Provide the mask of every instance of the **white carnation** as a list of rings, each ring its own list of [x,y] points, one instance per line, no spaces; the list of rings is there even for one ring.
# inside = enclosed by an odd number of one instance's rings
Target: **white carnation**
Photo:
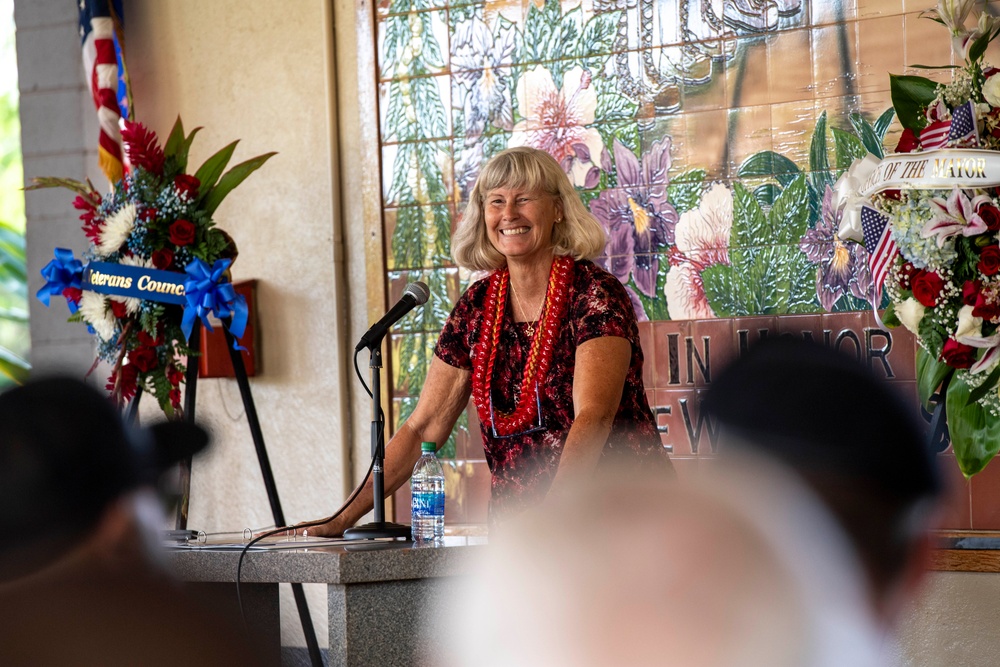
[[[914,298],[910,297],[896,306],[895,312],[901,323],[914,334],[918,334],[918,326],[925,313],[925,307]]]
[[[129,203],[121,208],[106,220],[100,236],[100,240],[97,246],[97,251],[102,255],[106,256],[118,251],[127,240],[133,229],[136,216],[136,208],[134,203]]]
[[[101,294],[88,290],[83,290],[81,296],[79,307],[80,313],[85,321],[91,326],[99,337],[105,341],[113,341],[115,334],[115,319],[110,310],[108,300]]]

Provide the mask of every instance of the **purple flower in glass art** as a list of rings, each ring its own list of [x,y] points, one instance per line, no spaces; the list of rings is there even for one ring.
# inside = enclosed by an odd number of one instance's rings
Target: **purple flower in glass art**
[[[821,208],[821,214],[815,228],[807,231],[800,241],[800,247],[812,263],[817,264],[816,291],[821,304],[826,311],[832,311],[838,300],[846,294],[863,299],[870,299],[872,284],[868,263],[868,254],[861,243],[844,244],[837,236],[842,213],[834,208],[834,192],[828,185],[825,190]]]
[[[649,152],[644,154],[641,161],[618,140],[614,141],[613,148],[618,187],[604,190],[590,205],[591,210],[606,229],[609,238],[603,262],[606,268],[625,284],[631,277],[640,292],[649,297],[655,297],[660,263],[659,253],[674,241],[674,232],[678,219],[677,212],[667,199],[668,171],[671,163],[670,152],[671,143],[668,137],[653,144]]]

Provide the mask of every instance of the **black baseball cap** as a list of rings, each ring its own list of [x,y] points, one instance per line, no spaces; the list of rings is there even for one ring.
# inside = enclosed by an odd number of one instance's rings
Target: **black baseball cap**
[[[22,537],[62,530],[75,531],[93,525],[107,505],[128,491],[144,485],[154,485],[165,470],[205,448],[209,442],[208,432],[193,423],[182,421],[166,421],[141,428],[125,424],[119,411],[104,393],[79,380],[67,377],[50,377],[31,381],[0,394],[0,531]]]

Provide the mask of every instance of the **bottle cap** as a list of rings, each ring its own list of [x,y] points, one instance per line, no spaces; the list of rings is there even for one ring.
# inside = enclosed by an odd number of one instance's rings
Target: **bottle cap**
[[[434,442],[425,441],[421,443],[421,452],[436,452],[437,444]]]

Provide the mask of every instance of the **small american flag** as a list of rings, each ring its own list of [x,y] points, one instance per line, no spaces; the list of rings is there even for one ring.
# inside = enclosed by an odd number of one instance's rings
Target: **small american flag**
[[[869,264],[874,290],[874,304],[876,308],[881,299],[882,285],[891,266],[898,252],[897,244],[892,239],[888,216],[869,206],[862,206],[861,213],[861,221],[865,247],[869,254]]]
[[[100,129],[98,141],[99,165],[111,183],[118,181],[123,175],[122,147],[119,124],[122,114],[119,100],[128,101],[128,89],[125,77],[118,74],[123,70],[121,35],[121,0],[78,0],[79,14],[79,33],[81,37],[85,74],[97,112]]]
[[[953,110],[951,119],[936,121],[928,125],[921,131],[919,136],[921,147],[925,150],[931,150],[944,147],[949,144],[958,144],[972,140],[978,146],[978,129],[976,123],[975,109],[971,100]]]
[[[971,100],[953,110],[951,122],[951,127],[948,136],[948,141],[954,143],[961,143],[972,139],[978,146],[978,132],[976,121],[975,109]]]

